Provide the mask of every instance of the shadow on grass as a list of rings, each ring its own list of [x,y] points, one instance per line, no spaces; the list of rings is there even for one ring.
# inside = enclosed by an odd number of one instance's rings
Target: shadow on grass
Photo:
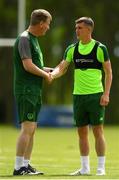
[[[41,178],[50,177],[72,177],[85,176],[85,177],[88,176],[93,176],[91,174],[89,175],[78,175],[74,176],[67,174],[53,174],[47,175],[49,174],[43,175],[27,175],[29,174],[23,176],[21,175],[14,176],[12,175],[0,175],[0,179],[3,178],[9,178],[13,177],[11,178],[24,177],[43,177]]]

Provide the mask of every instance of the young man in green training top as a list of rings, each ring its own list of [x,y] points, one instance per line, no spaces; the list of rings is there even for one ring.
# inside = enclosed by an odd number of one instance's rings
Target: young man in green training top
[[[16,153],[15,169],[14,170],[13,175],[38,174],[42,175],[43,173],[37,170],[30,165],[30,159],[32,151],[34,134],[37,126],[37,115],[40,110],[42,101],[41,99],[42,93],[42,83],[43,79],[50,83],[52,79],[48,73],[51,68],[44,68],[43,57],[38,41],[38,37],[45,35],[45,34],[49,28],[52,18],[51,14],[47,11],[43,9],[38,9],[33,11],[31,15],[30,24],[27,30],[20,34],[16,40],[14,47],[14,92],[18,109],[19,121],[21,124],[21,130],[20,135],[18,139]]]
[[[52,78],[57,78],[63,75],[66,71],[71,62],[73,62],[75,66],[74,75],[74,81],[73,100],[74,118],[78,131],[79,140],[79,144],[81,159],[81,168],[69,175],[85,175],[90,173],[89,154],[89,143],[88,139],[89,125],[91,125],[95,139],[95,147],[98,158],[97,175],[105,175],[105,140],[103,130],[104,116],[105,106],[107,106],[109,102],[109,96],[112,79],[112,75],[111,64],[109,58],[108,52],[106,46],[101,43],[96,41],[97,40],[92,39],[92,34],[94,26],[93,20],[89,17],[82,17],[77,19],[75,23],[76,33],[78,42],[69,46],[65,51],[64,58],[51,74]],[[102,70],[104,70],[105,76],[105,85],[103,91],[102,78]]]

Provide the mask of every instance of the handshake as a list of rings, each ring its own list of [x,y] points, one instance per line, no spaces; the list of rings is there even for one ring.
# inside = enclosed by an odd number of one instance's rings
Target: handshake
[[[54,74],[54,69],[56,68],[47,68],[49,67],[46,68],[45,66],[44,70],[46,73],[45,79],[48,84],[53,83],[51,82],[55,79]]]
[[[43,69],[45,72],[45,79],[49,84],[55,79],[61,77],[64,73],[65,75],[65,73],[67,70],[70,63],[64,60],[62,60],[61,63],[54,68],[43,67],[45,68]]]

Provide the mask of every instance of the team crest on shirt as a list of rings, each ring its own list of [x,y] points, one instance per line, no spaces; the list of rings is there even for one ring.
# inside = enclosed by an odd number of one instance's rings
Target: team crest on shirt
[[[28,112],[27,117],[29,120],[33,119],[34,115],[33,117],[33,113],[29,113]]]
[[[36,47],[37,51],[39,49],[37,45]]]

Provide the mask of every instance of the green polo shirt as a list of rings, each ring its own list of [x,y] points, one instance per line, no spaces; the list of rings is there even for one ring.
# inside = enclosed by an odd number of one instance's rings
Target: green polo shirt
[[[13,60],[14,68],[14,93],[17,94],[28,94],[26,93],[35,94],[33,95],[38,94],[41,92],[42,88],[42,82],[43,78],[39,76],[37,76],[26,71],[23,66],[22,60],[28,59],[32,59],[32,61],[35,65],[41,69],[43,69],[44,64],[43,61],[43,57],[38,41],[37,37],[33,35],[27,31],[24,31],[16,40],[14,47],[14,62]]]

